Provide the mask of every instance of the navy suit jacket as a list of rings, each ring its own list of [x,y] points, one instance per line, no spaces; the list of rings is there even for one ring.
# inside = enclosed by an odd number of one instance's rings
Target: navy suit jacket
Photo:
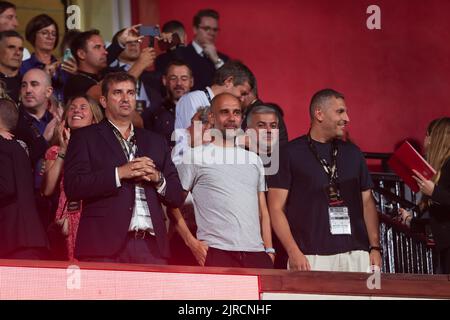
[[[0,137],[0,257],[7,255],[20,248],[49,248],[45,231],[35,205],[34,188],[33,177],[28,156],[23,148],[14,140],[9,141]]]
[[[129,180],[121,180],[121,187],[116,187],[115,169],[128,162],[120,144],[107,121],[107,119],[98,124],[79,129],[73,133],[68,148],[64,168],[64,186],[67,197],[71,200],[83,200],[83,207],[76,241],[75,252],[75,257],[110,257],[118,253],[125,243],[133,211],[135,200],[135,184]],[[164,197],[160,196],[153,185],[145,182],[144,188],[158,245],[161,255],[169,257],[168,244],[163,212],[160,201],[169,206],[178,207],[184,202],[184,197],[176,168],[172,162],[168,146],[163,137],[143,129],[135,128],[137,147],[137,157],[146,156],[153,160],[157,168],[164,174],[167,186]]]
[[[175,50],[174,55],[176,58],[181,60],[188,64],[191,68],[193,73],[194,81],[194,85],[192,91],[205,89],[206,86],[211,86],[212,84],[214,75],[216,70],[213,62],[209,58],[200,56],[195,50],[192,43],[185,47],[179,47]],[[220,52],[217,52],[220,58],[225,62],[229,60],[228,56],[227,56]]]

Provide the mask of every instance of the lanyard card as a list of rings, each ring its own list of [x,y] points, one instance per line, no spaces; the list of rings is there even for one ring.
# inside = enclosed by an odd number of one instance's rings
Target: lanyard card
[[[351,231],[350,218],[348,212],[348,207],[344,206],[329,206],[328,211],[329,213],[330,231],[332,235],[351,235]]]
[[[67,212],[76,212],[81,210],[81,201],[69,201],[67,204]]]
[[[145,109],[147,108],[147,104],[145,100],[136,100],[136,111],[140,114],[142,114]]]

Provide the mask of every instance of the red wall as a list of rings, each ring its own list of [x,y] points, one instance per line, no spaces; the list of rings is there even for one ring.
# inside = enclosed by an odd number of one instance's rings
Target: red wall
[[[230,0],[224,1],[214,0],[159,0],[160,24],[172,19],[177,19],[183,22],[188,29],[189,39],[192,39],[192,17],[199,9],[208,7],[218,10],[221,15],[218,48],[233,57],[241,59],[253,70],[257,78],[262,99],[279,103],[285,111],[291,139],[307,131],[309,126],[308,107],[311,96],[318,90],[329,86],[345,94],[351,122],[349,128],[350,136],[364,151],[379,152],[390,152],[398,141],[408,137],[422,140],[427,123],[436,117],[450,114],[450,51],[450,1],[394,0],[385,1],[339,0],[257,0]],[[381,30],[368,30],[366,26],[366,8],[373,3],[381,7]]]

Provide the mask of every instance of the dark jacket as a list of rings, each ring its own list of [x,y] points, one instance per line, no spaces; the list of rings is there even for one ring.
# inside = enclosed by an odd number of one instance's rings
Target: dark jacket
[[[68,147],[64,169],[64,187],[69,200],[83,200],[83,212],[80,222],[75,249],[75,257],[109,257],[118,253],[126,241],[135,201],[135,184],[131,181],[121,181],[121,187],[116,187],[115,169],[128,162],[120,144],[107,121],[106,119],[99,124],[80,129],[74,132]],[[164,197],[160,196],[153,185],[145,183],[145,192],[157,241],[162,256],[168,256],[168,246],[161,202],[174,207],[178,207],[184,202],[184,198],[177,171],[171,159],[169,149],[163,137],[142,129],[135,128],[135,132],[137,144],[137,157],[146,156],[153,160],[157,168],[164,174],[167,185]]]
[[[47,248],[48,244],[45,231],[36,209],[33,187],[33,178],[28,156],[23,148],[14,140],[9,141],[0,137],[0,257],[5,256],[18,249],[31,248]]]
[[[194,86],[192,89],[192,91],[205,89],[206,86],[211,86],[212,84],[214,75],[216,70],[213,62],[209,58],[200,56],[195,50],[192,43],[185,47],[180,47],[175,50],[174,56],[178,59],[183,61],[188,64],[191,68],[193,73],[194,81]],[[222,53],[218,52],[219,57],[225,62],[229,60],[228,56],[227,56]],[[157,70],[160,72],[164,72],[164,70]],[[162,69],[165,66],[161,66]]]
[[[441,170],[441,176],[431,196],[433,203],[430,207],[431,225],[431,229],[438,248],[442,249],[450,247],[450,157],[444,164]]]

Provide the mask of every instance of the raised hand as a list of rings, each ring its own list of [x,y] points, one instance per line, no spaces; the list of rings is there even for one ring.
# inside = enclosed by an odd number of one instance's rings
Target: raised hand
[[[59,123],[59,121],[57,117],[54,117],[47,125],[43,134],[44,139],[48,142],[51,140],[54,134],[55,130]]]
[[[152,48],[146,47],[148,48],[143,48],[141,51],[141,53],[136,63],[143,64],[141,65],[145,68],[147,68],[153,65],[156,58],[156,50],[153,48]]]
[[[78,70],[78,67],[76,62],[74,58],[69,58],[69,59],[65,61],[61,64],[61,68],[65,71],[71,74],[76,74]]]
[[[60,61],[56,61],[53,63],[49,64],[45,66],[44,71],[48,74],[49,74],[52,79],[55,74],[57,69],[60,64]]]
[[[219,57],[217,53],[217,50],[214,44],[210,43],[207,43],[203,45],[203,48],[204,52],[209,59],[215,64],[219,59]]]
[[[119,44],[124,48],[127,42],[141,41],[145,37],[139,35],[139,27],[143,24],[138,24],[127,28],[119,35],[118,40]]]
[[[413,169],[414,175],[412,176],[416,181],[422,193],[428,196],[431,196],[434,190],[435,184],[433,181],[429,180],[422,175],[417,171]]]

